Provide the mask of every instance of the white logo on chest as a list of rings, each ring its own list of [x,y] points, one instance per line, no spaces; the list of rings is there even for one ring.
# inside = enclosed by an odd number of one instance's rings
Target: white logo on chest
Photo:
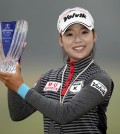
[[[81,92],[80,91],[82,88],[84,84],[84,82],[82,81],[77,81],[79,82],[74,82],[71,87],[70,90],[70,92],[75,93]]]
[[[46,91],[50,91],[57,92],[59,89],[61,85],[61,83],[57,82],[50,81],[48,82],[47,83],[43,90]]]

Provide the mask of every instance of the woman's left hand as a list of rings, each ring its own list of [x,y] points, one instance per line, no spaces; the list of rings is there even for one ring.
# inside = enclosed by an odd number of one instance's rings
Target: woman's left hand
[[[15,73],[1,72],[0,73],[0,80],[4,83],[6,87],[15,92],[17,92],[18,88],[20,87],[23,82],[23,79],[21,75],[20,67],[19,63],[16,63],[16,72]]]

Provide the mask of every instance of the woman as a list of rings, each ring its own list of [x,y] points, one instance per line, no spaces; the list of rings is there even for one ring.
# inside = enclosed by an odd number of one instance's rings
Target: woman
[[[8,73],[0,73],[0,80],[9,88],[8,95],[8,100],[10,115],[13,121],[18,121],[23,120],[35,112],[36,110],[42,113],[44,118],[44,133],[47,134],[81,134],[85,133],[90,134],[106,134],[107,126],[106,116],[105,114],[113,89],[113,83],[111,79],[106,72],[101,69],[94,61],[94,49],[97,36],[94,27],[94,21],[91,15],[88,11],[84,9],[79,7],[74,8],[66,10],[59,16],[57,26],[59,33],[59,42],[67,58],[66,64],[57,70],[51,70],[44,75],[31,90],[26,84],[25,84],[21,75],[20,70],[19,64],[16,64],[17,69],[16,73],[12,74]]]

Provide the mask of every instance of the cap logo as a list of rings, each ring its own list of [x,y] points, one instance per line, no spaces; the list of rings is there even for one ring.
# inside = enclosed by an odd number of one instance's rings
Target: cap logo
[[[72,15],[68,15],[62,19],[64,19],[64,23],[65,22],[70,19],[75,17],[79,17],[84,18],[86,19],[86,15],[83,13],[78,14],[74,13]]]

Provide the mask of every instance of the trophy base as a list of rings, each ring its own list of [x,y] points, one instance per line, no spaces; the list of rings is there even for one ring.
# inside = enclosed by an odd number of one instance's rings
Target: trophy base
[[[16,71],[16,67],[15,63],[17,62],[13,61],[2,61],[0,64],[0,71],[4,72],[15,73]]]

